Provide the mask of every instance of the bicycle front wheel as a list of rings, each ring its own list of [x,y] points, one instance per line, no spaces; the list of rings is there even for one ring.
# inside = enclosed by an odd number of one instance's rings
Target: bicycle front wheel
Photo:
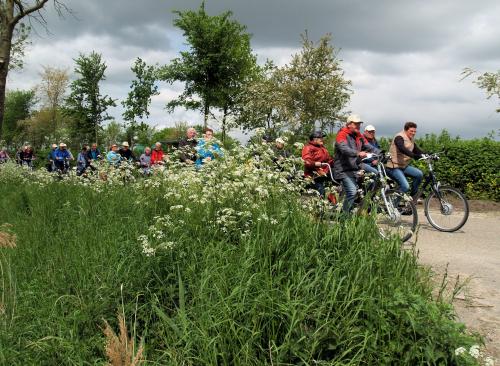
[[[440,231],[447,232],[453,232],[459,230],[467,221],[469,214],[469,208],[467,200],[463,194],[458,190],[454,188],[445,186],[439,188],[438,192],[433,190],[426,199],[425,204],[425,214],[429,223],[435,228]]]
[[[418,216],[416,206],[409,197],[395,190],[390,190],[386,192],[387,203],[380,199],[377,209],[376,220],[376,224],[382,237],[387,238],[393,236],[397,236],[404,242],[411,238],[416,229],[418,221]]]

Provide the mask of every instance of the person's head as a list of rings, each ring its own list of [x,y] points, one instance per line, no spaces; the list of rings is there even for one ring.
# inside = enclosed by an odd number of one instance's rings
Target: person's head
[[[359,115],[355,114],[353,114],[349,116],[346,121],[346,127],[351,131],[349,132],[360,131],[361,124],[363,123]]]
[[[326,136],[325,135],[322,131],[314,131],[314,132],[310,134],[309,139],[310,142],[316,145],[318,145],[320,146],[324,144],[324,140],[322,139]]]
[[[160,142],[156,142],[155,145],[155,150],[159,151],[160,150],[162,149],[162,144]]]
[[[93,143],[91,147],[92,150],[97,150],[97,143]]]
[[[277,149],[282,150],[284,148],[285,142],[282,138],[277,138],[275,141],[275,145]]]
[[[267,143],[271,143],[273,140],[272,136],[268,134],[264,134],[262,137],[262,143],[267,144]]]
[[[82,147],[82,151],[85,152],[88,150],[88,145],[83,145]]]
[[[55,143],[51,145],[52,150],[58,149],[57,148],[57,143],[56,145]]]
[[[122,144],[122,148],[125,150],[128,150],[129,146],[129,143],[126,141],[125,140]]]
[[[368,125],[367,127],[366,125],[364,132],[365,130],[365,136],[370,139],[374,139],[375,138],[375,134],[376,130],[374,126],[372,125]]]
[[[118,145],[116,144],[112,144],[111,147],[111,151],[116,152],[118,149]]]
[[[416,134],[417,128],[417,124],[414,122],[406,122],[404,126],[404,130],[407,136],[411,139],[413,139]]]
[[[189,139],[193,139],[195,138],[197,133],[195,129],[196,128],[191,127],[187,129],[186,134],[187,138]]]
[[[62,150],[66,150],[67,146],[65,143],[60,143],[59,148]]]
[[[214,134],[213,130],[209,128],[207,128],[206,130],[205,128],[204,134],[204,138],[207,140],[209,140],[213,138],[213,134]]]
[[[151,149],[150,147],[146,147],[144,151],[144,152],[146,155],[150,155],[151,153]]]

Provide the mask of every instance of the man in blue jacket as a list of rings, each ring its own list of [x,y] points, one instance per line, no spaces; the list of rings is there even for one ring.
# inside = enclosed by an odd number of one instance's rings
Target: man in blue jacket
[[[59,147],[55,152],[55,165],[56,169],[66,172],[69,167],[69,161],[74,159],[71,153],[67,148],[67,145],[64,143],[60,143]]]

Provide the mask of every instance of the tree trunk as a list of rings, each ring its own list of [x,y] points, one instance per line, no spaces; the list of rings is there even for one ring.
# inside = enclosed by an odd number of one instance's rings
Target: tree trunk
[[[2,32],[0,40],[0,140],[2,139],[3,131],[3,124],[5,108],[5,103],[6,85],[8,72],[8,68],[10,60],[11,45],[11,41],[13,32],[13,27],[7,26],[6,29],[2,29]],[[4,27],[3,23],[1,26]]]
[[[226,143],[225,142],[226,136],[226,120],[228,109],[226,105],[223,110],[222,128],[222,144]]]
[[[205,102],[204,107],[204,130],[206,130],[208,126],[208,120],[209,110],[209,106],[207,102]]]

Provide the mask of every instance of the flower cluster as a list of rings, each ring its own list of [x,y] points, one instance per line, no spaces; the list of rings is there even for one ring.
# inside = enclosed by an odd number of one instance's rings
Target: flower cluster
[[[475,360],[480,364],[486,366],[494,366],[495,362],[493,358],[485,355],[485,353],[481,350],[480,346],[476,344],[471,346],[468,351],[465,347],[460,347],[454,350],[455,356],[466,358],[471,358]]]

